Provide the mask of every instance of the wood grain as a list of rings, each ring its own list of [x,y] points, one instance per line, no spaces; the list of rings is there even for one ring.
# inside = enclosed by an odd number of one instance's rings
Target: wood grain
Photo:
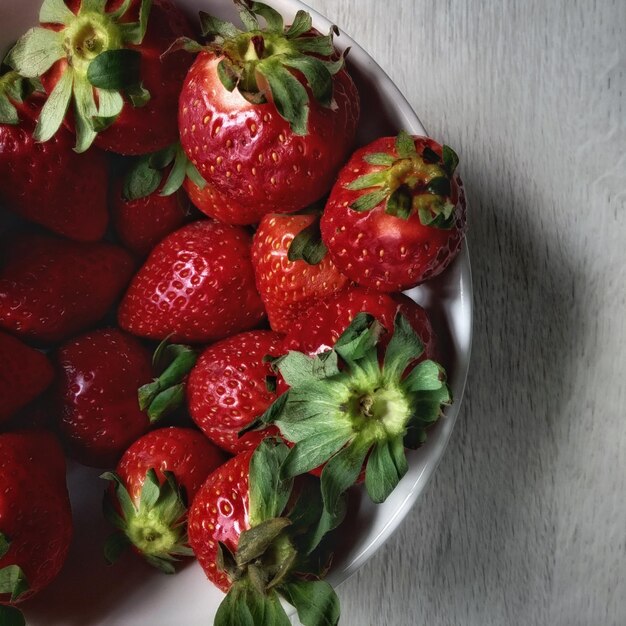
[[[434,137],[458,148],[472,213],[469,239],[475,283],[474,349],[467,395],[451,444],[431,484],[397,533],[359,573],[340,587],[344,626],[492,626],[623,626],[626,622],[626,140],[626,3],[622,0],[542,0],[486,2],[477,0],[309,0],[310,5],[330,18],[365,47],[397,83]]]

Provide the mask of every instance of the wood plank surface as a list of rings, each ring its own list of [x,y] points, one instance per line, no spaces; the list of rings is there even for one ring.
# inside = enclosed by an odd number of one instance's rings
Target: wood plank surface
[[[403,91],[432,136],[457,148],[471,206],[470,248],[475,286],[474,350],[467,393],[452,441],[433,480],[398,532],[359,573],[339,588],[343,609],[342,626],[622,626],[626,625],[626,160],[626,2],[622,0],[542,0],[485,2],[478,0],[309,0],[310,5],[330,18],[366,48]]]

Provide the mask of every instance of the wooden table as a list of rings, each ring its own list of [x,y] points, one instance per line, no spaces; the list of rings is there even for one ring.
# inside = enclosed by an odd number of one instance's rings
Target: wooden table
[[[342,626],[607,626],[626,625],[626,2],[622,0],[483,1],[479,0],[309,0],[310,5],[330,18],[366,48],[403,91],[431,134],[457,148],[471,206],[470,246],[475,286],[474,350],[467,393],[452,441],[433,480],[399,531],[358,574],[339,588],[343,609]]]

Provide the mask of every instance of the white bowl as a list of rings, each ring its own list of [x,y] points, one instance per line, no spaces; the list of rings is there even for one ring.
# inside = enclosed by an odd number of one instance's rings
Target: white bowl
[[[152,570],[130,554],[113,567],[106,566],[102,554],[103,540],[111,530],[102,519],[101,506],[104,483],[98,476],[100,472],[71,464],[68,479],[73,502],[76,530],[68,561],[59,577],[24,608],[29,626],[171,626],[175,624],[197,626],[209,624],[223,596],[206,578],[196,562],[171,577]],[[335,586],[357,571],[393,533],[419,496],[443,455],[460,408],[470,357],[472,310],[472,288],[468,250],[465,245],[455,262],[440,277],[410,292],[430,313],[445,353],[445,361],[454,398],[444,417],[429,433],[428,441],[422,448],[409,454],[409,471],[385,503],[377,506],[372,504],[355,489],[354,514],[329,578]],[[421,122],[397,88],[371,57],[355,42],[342,33],[336,40],[340,48],[351,47],[349,59],[352,74],[358,84],[362,100],[362,118],[358,140],[361,145],[382,135],[394,135],[400,128],[416,134],[426,134]],[[40,0],[1,0],[0,21],[3,25],[0,48],[5,49],[25,30],[36,23]],[[237,19],[230,0],[176,0],[192,14],[201,9],[224,18]],[[300,8],[310,11],[317,30],[327,32],[331,23],[298,0],[271,0],[271,4],[289,21]]]

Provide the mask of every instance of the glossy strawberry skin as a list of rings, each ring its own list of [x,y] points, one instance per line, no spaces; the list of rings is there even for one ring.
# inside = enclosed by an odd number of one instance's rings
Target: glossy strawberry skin
[[[334,97],[336,108],[324,108],[312,99],[310,105],[307,136],[296,136],[271,103],[251,104],[236,91],[227,92],[219,79],[216,68],[221,59],[208,52],[201,52],[190,69],[180,94],[179,125],[182,145],[189,158],[208,182],[239,203],[267,212],[289,213],[309,205],[328,191],[353,142],[359,111],[358,93],[349,75],[343,69],[334,78]]]
[[[314,215],[288,215],[268,214],[261,221],[253,239],[252,254],[257,287],[265,306],[272,329],[279,332],[287,332],[319,300],[341,290],[349,280],[339,272],[327,254],[318,265],[310,265],[302,260],[292,262],[288,258],[289,248],[295,236],[308,226],[316,219]]]
[[[20,336],[45,344],[61,341],[92,325],[101,319],[111,307],[130,279],[133,269],[133,261],[129,254],[117,246],[107,243],[81,243],[62,240],[54,237],[33,233],[17,235],[5,244],[0,256],[4,263],[0,265],[0,326]]]
[[[50,433],[38,432],[1,433],[0,441],[0,532],[11,540],[10,550],[0,559],[0,569],[10,565],[19,565],[24,572],[30,587],[17,601],[25,601],[50,583],[58,574],[66,558],[72,535],[72,518],[69,499],[65,482],[65,462],[61,448]],[[11,604],[9,596],[0,594],[0,604]]]
[[[58,368],[57,394],[60,407],[59,428],[72,456],[84,464],[97,467],[112,467],[131,444],[148,430],[150,424],[146,413],[139,408],[137,393],[140,386],[152,380],[151,354],[136,339],[116,329],[100,329],[71,340],[60,348],[56,357]]]
[[[235,333],[255,327],[264,317],[264,309],[254,283],[254,275],[250,257],[251,237],[244,229],[208,220],[201,220],[188,225],[171,234],[158,244],[133,280],[119,308],[118,320],[121,327],[136,335],[162,340],[169,336],[171,341],[192,342],[200,343],[214,341]]]
[[[196,494],[210,473],[223,464],[227,457],[201,433],[190,428],[168,427],[152,431],[137,439],[124,453],[117,466],[116,472],[135,503],[139,503],[142,488],[149,470],[154,468],[161,483],[165,480],[163,472],[167,471],[172,473],[177,483],[182,489],[188,503],[192,502]]]
[[[113,125],[98,134],[94,144],[105,150],[126,155],[139,155],[157,151],[179,140],[176,116],[180,90],[192,60],[191,54],[180,51],[162,56],[177,37],[194,37],[193,32],[184,13],[171,0],[153,0],[145,36],[141,44],[127,47],[141,52],[141,73],[142,85],[152,94],[149,102],[141,107],[133,107],[127,99],[123,110]],[[55,64],[41,79],[49,94],[67,68],[67,60],[63,59]],[[129,11],[126,22],[138,19],[138,8],[141,3],[134,1],[135,10]],[[71,0],[66,3],[73,12],[77,12],[80,4],[77,0]],[[122,1],[107,2],[107,11],[118,9]]]
[[[24,344],[17,339],[3,332],[0,332],[0,423],[4,422],[42,393],[51,383],[54,375],[53,368],[44,354]]]
[[[234,554],[238,545],[240,533],[250,528],[249,511],[249,468],[253,450],[249,450],[234,457],[211,474],[196,495],[189,513],[188,522],[189,543],[209,580],[224,592],[228,591],[230,582],[226,574],[218,570],[216,562],[217,556],[218,542],[224,543]]]
[[[140,258],[145,258],[155,246],[166,236],[184,225],[189,219],[188,203],[185,196],[180,192],[167,196],[161,196],[158,190],[142,198],[127,200],[123,197],[121,181],[117,181],[113,188],[111,196],[111,209],[112,219],[117,233],[122,244]]]
[[[373,315],[387,331],[389,339],[393,331],[395,317],[399,313],[405,315],[409,322],[424,344],[424,358],[434,358],[436,350],[436,338],[427,315],[423,308],[403,294],[385,294],[357,287],[353,287],[319,302],[305,317],[295,324],[284,340],[284,351],[295,350],[311,354],[318,354],[332,348],[339,337],[359,312],[367,312]],[[389,342],[381,342],[383,347]]]
[[[79,241],[96,241],[102,238],[107,227],[108,215],[106,200],[108,181],[108,163],[104,154],[95,148],[82,155],[73,152],[74,138],[67,130],[62,129],[47,143],[38,143],[33,139],[34,121],[40,110],[40,101],[32,97],[25,103],[17,106],[21,120],[19,125],[0,124],[0,201],[4,207],[27,220],[37,223],[58,234]]]
[[[321,222],[322,238],[328,248],[330,256],[340,271],[362,286],[386,292],[394,292],[410,288],[438,275],[446,268],[459,252],[466,229],[466,202],[462,184],[457,175],[452,178],[452,201],[455,205],[454,222],[451,228],[445,229],[423,225],[417,212],[406,219],[387,214],[383,201],[371,210],[359,212],[349,207],[366,192],[346,188],[349,184],[361,176],[381,170],[382,166],[369,164],[363,159],[368,155],[378,153],[397,155],[393,136],[379,139],[355,152],[340,172],[327,202]],[[418,153],[427,146],[441,156],[442,146],[428,138],[422,137],[415,140]]]
[[[234,454],[256,447],[269,432],[250,432],[239,439],[238,432],[263,413],[277,397],[276,391],[267,390],[266,377],[274,375],[268,363],[262,361],[266,355],[277,356],[281,354],[282,335],[269,331],[249,331],[225,339],[210,346],[202,353],[189,377],[188,388],[188,399],[189,411],[193,420],[209,439],[222,448]]]

